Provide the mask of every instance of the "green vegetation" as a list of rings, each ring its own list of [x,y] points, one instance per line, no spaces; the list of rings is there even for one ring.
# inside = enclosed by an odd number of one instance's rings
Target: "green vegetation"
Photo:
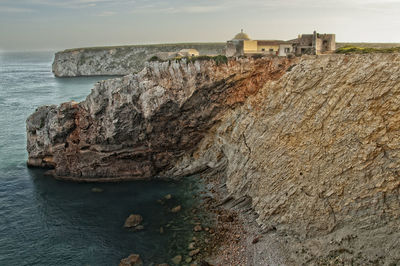
[[[202,55],[202,56],[185,57],[181,57],[173,59],[173,60],[178,61],[182,60],[186,60],[187,63],[193,63],[197,61],[211,61],[211,60],[215,61],[217,65],[223,64],[227,64],[228,63],[228,59],[227,57],[223,55],[213,56]]]
[[[147,61],[151,62],[158,61],[163,61],[157,56],[153,56]]]
[[[349,45],[337,49],[335,52],[338,54],[359,54],[378,53],[399,53],[400,51],[400,47],[382,48],[362,47],[360,47]]]
[[[341,48],[347,46],[359,47],[368,48],[385,48],[400,47],[400,43],[361,43],[350,43],[352,42],[342,43],[339,42],[335,44],[337,48]]]
[[[262,54],[255,54],[251,56],[253,59],[259,59],[264,57],[264,55]]]

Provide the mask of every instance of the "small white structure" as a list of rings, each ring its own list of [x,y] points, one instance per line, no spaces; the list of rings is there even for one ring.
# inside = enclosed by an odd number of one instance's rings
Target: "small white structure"
[[[293,49],[293,45],[288,43],[281,43],[279,46],[279,51],[278,55],[281,56],[287,56],[288,54],[292,54],[294,50]]]
[[[181,56],[185,57],[186,56],[199,56],[199,52],[195,49],[183,49],[181,50],[180,50],[178,54]]]

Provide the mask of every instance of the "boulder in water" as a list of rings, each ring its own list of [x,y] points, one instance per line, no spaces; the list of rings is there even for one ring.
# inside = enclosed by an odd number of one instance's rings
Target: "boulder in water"
[[[119,266],[143,266],[143,263],[139,255],[137,254],[131,254],[130,256],[121,260]]]
[[[175,265],[179,265],[180,264],[182,260],[182,256],[180,255],[178,255],[171,259],[171,260]]]
[[[179,205],[171,209],[172,214],[173,213],[176,213],[180,211],[181,211],[182,208],[181,205]]]
[[[142,216],[137,214],[131,214],[126,220],[124,226],[126,228],[130,228],[139,226],[140,224],[143,220]]]

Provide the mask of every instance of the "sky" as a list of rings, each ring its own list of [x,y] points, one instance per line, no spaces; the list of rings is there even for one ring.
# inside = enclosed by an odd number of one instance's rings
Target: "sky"
[[[225,42],[243,29],[253,39],[293,39],[302,33],[312,33],[313,29],[321,33],[335,33],[337,42],[400,42],[400,0],[234,0],[0,0],[0,50],[56,50],[79,47],[157,43],[196,42]]]

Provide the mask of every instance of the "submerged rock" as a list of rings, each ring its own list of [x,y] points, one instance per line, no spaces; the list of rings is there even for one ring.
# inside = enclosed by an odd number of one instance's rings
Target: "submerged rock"
[[[191,242],[190,244],[189,242],[188,249],[191,250],[195,249],[195,242]]]
[[[182,256],[180,255],[178,255],[171,259],[171,260],[175,265],[179,265],[180,264],[182,260]]]
[[[142,216],[137,214],[131,214],[126,220],[124,224],[124,227],[129,228],[136,227],[140,225],[143,220]]]
[[[172,208],[171,211],[172,213],[176,213],[181,211],[182,208],[181,205],[179,205],[177,206]]]
[[[199,232],[202,231],[202,226],[200,225],[195,225],[193,229],[195,232]]]
[[[167,196],[166,194],[164,198],[167,200],[168,200],[172,199],[172,195],[171,194],[167,194]]]
[[[103,189],[95,187],[96,188],[92,188],[91,191],[95,193],[100,193],[104,191]]]
[[[146,228],[142,225],[138,225],[133,228],[137,231],[143,230]]]
[[[125,258],[121,260],[119,266],[143,266],[143,263],[139,255],[137,254],[132,254],[127,258]]]
[[[194,250],[193,250],[189,252],[189,256],[192,257],[198,254],[199,252],[200,254],[200,249],[196,249]]]

